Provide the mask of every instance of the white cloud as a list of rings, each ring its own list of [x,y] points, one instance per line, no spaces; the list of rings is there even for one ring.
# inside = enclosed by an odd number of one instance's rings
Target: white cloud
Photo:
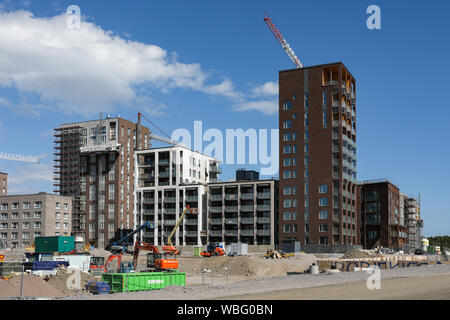
[[[32,187],[41,183],[45,183],[46,186],[48,183],[53,181],[53,168],[51,164],[45,163],[31,164],[27,163],[16,166],[9,172],[8,177],[8,191],[16,193],[20,191],[28,193],[28,189],[29,190],[35,189]]]
[[[146,84],[165,92],[173,88],[187,88],[210,94],[219,95],[233,98],[239,95],[234,89],[230,80],[226,79],[217,84],[208,84],[208,76],[198,63],[186,64],[178,62],[175,55],[169,56],[162,47],[124,39],[90,22],[82,21],[81,30],[69,30],[66,25],[66,15],[62,15],[46,18],[34,17],[31,12],[22,10],[13,12],[0,12],[0,86],[17,88],[22,94],[35,94],[40,97],[42,106],[67,113],[91,114],[114,109],[118,106],[133,106],[143,98],[138,93],[136,87]],[[30,107],[25,101],[21,107]]]
[[[274,96],[278,95],[279,91],[278,83],[276,82],[266,82],[265,84],[255,87],[252,91],[253,96]]]
[[[252,101],[248,101],[238,104],[234,105],[233,108],[234,111],[242,112],[247,111],[258,111],[266,115],[275,115],[278,110],[278,101],[275,99],[269,99],[267,100]]]

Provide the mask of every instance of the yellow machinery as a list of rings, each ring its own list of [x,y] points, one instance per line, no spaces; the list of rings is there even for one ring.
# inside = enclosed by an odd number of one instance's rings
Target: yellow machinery
[[[162,249],[166,254],[170,254],[177,255],[181,254],[181,250],[174,246],[172,242],[172,238],[180,224],[187,212],[191,213],[197,213],[197,209],[195,208],[191,209],[189,205],[186,205],[186,206],[182,214],[178,220],[174,228],[169,236],[167,241],[168,245],[163,246]]]

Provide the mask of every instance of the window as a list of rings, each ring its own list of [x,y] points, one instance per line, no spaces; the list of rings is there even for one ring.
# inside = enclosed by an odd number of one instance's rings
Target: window
[[[287,221],[292,219],[292,213],[290,212],[284,212],[284,220]]]
[[[17,213],[12,213],[12,219],[14,220],[18,220],[19,218],[19,214]]]
[[[42,212],[34,212],[34,218],[37,219],[41,219],[42,214],[40,213]]]
[[[64,213],[63,216],[64,216],[64,220],[68,220],[69,214],[68,213]]]
[[[294,92],[293,96],[293,100],[296,100],[297,98],[297,96]]]
[[[29,209],[30,207],[30,203],[28,202],[24,202],[23,205],[23,209]]]
[[[1,223],[1,229],[4,230],[8,229],[8,223]]]
[[[305,198],[305,208],[308,208],[309,206],[309,198]]]
[[[293,119],[296,119],[297,117],[297,113],[293,113]]]
[[[14,222],[13,224],[12,222],[12,229],[17,230],[19,227],[19,223],[18,222]]]
[[[283,110],[291,110],[292,108],[292,102],[285,102],[283,105]]]
[[[59,220],[61,217],[61,216],[60,212],[56,212],[55,215],[55,219]]]
[[[34,222],[34,229],[40,229],[41,227],[41,222]]]
[[[56,202],[56,209],[59,210],[61,209],[61,205],[60,202]]]
[[[34,234],[34,238],[41,237],[41,232],[35,232]]]
[[[297,188],[295,185],[292,190],[293,190],[293,195],[297,195]]]
[[[285,145],[284,148],[283,152],[285,153],[283,154],[288,154],[292,153],[292,146],[290,145]]]
[[[323,194],[326,193],[327,193],[327,185],[320,185],[319,188],[319,193]]]
[[[297,165],[297,158],[293,157],[295,158],[292,158],[292,165],[295,166]]]
[[[22,239],[29,239],[30,237],[30,235],[27,231],[26,233],[22,233]]]
[[[328,225],[326,224],[320,224],[319,227],[319,232],[327,232],[328,230]]]
[[[67,230],[68,228],[68,223],[66,222],[64,223],[63,224],[63,228]]]
[[[18,210],[19,208],[19,203],[12,203],[12,210]]]
[[[308,127],[309,123],[309,119],[308,112],[305,112],[304,126],[307,127]]]
[[[320,198],[319,201],[319,206],[328,206],[328,199],[326,198]]]
[[[291,195],[292,193],[292,188],[290,187],[284,187],[284,195]]]
[[[291,129],[292,127],[292,121],[290,120],[287,120],[283,121],[283,128],[286,129]]]
[[[292,133],[290,132],[286,132],[288,133],[284,133],[283,136],[283,141],[287,142],[288,141],[292,141]]]
[[[305,195],[309,194],[309,184],[306,182],[304,186]]]
[[[324,91],[323,94],[323,106],[327,106],[327,91]]]
[[[293,150],[293,153],[297,153],[297,146],[295,143],[293,146],[292,152]]]
[[[55,225],[55,229],[60,229],[60,222],[56,222]]]
[[[327,210],[320,210],[319,213],[319,219],[326,219],[328,218],[328,214]]]
[[[2,213],[1,216],[1,220],[8,220],[8,213]]]
[[[328,238],[326,237],[320,237],[319,242],[321,244],[328,244]]]
[[[23,219],[30,219],[30,213],[28,212],[24,212],[23,215]]]
[[[284,179],[290,179],[291,177],[291,171],[289,170],[285,170],[284,173]]]
[[[309,176],[309,170],[307,169],[306,168],[304,174],[305,178],[308,178]]]
[[[292,176],[293,178],[297,178],[297,170],[293,170],[292,172]]]
[[[305,221],[308,221],[309,219],[309,210],[305,210]]]
[[[292,199],[284,199],[284,208],[291,208],[292,206]]]
[[[30,223],[28,222],[23,222],[22,227],[22,229],[29,229],[30,227]]]
[[[291,166],[291,159],[289,158],[284,158],[284,166]]]
[[[309,107],[309,93],[305,93],[304,96],[304,104],[305,108]]]
[[[293,132],[293,138],[292,136],[294,142],[295,141],[297,140],[297,132]]]
[[[284,227],[284,233],[291,233],[292,231],[292,225],[288,224],[285,224]]]
[[[1,210],[8,210],[8,204],[6,203],[2,203],[1,206]]]
[[[307,143],[305,143],[304,148],[304,152],[307,153],[309,152],[309,144]]]
[[[309,130],[305,130],[304,133],[304,137],[305,141],[308,141],[309,137]]]
[[[305,167],[308,167],[309,165],[309,158],[310,157],[306,156],[304,158],[304,163]]]
[[[39,209],[42,208],[42,202],[38,201],[34,203],[34,207],[35,209]]]
[[[327,110],[323,110],[323,127],[326,128],[327,126]]]

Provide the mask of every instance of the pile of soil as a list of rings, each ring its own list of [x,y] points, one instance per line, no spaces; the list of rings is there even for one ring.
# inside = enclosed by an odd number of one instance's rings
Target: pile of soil
[[[46,281],[36,276],[24,274],[23,285],[23,297],[60,297],[65,296],[65,294],[46,282]],[[21,276],[14,276],[8,280],[0,280],[0,298],[7,298],[16,297],[20,296]]]
[[[111,254],[111,252],[104,249],[94,248],[90,250],[90,254],[94,256],[104,257],[106,258],[110,256]]]
[[[44,277],[45,282],[50,285],[66,295],[70,295],[83,293],[87,293],[85,286],[88,282],[92,280],[97,281],[101,280],[101,277],[93,276],[89,274],[82,272],[77,273],[81,276],[79,289],[76,289],[76,285],[75,278],[76,272],[73,268],[68,270],[64,268],[58,270],[57,275],[53,276],[51,275]]]
[[[9,249],[11,250],[3,249],[5,250],[0,250],[0,255],[4,255],[4,261],[17,262],[22,262],[26,258],[24,249]]]
[[[344,256],[341,257],[341,259],[354,259],[365,258],[369,258],[373,257],[372,255],[364,251],[357,250],[353,250],[345,253]]]

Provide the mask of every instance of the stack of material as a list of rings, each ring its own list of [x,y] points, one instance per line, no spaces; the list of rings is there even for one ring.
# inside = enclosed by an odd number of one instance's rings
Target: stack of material
[[[264,255],[266,258],[267,259],[271,258],[274,259],[274,258],[277,259],[288,258],[294,255],[295,254],[289,254],[277,251],[278,250],[270,250]]]

